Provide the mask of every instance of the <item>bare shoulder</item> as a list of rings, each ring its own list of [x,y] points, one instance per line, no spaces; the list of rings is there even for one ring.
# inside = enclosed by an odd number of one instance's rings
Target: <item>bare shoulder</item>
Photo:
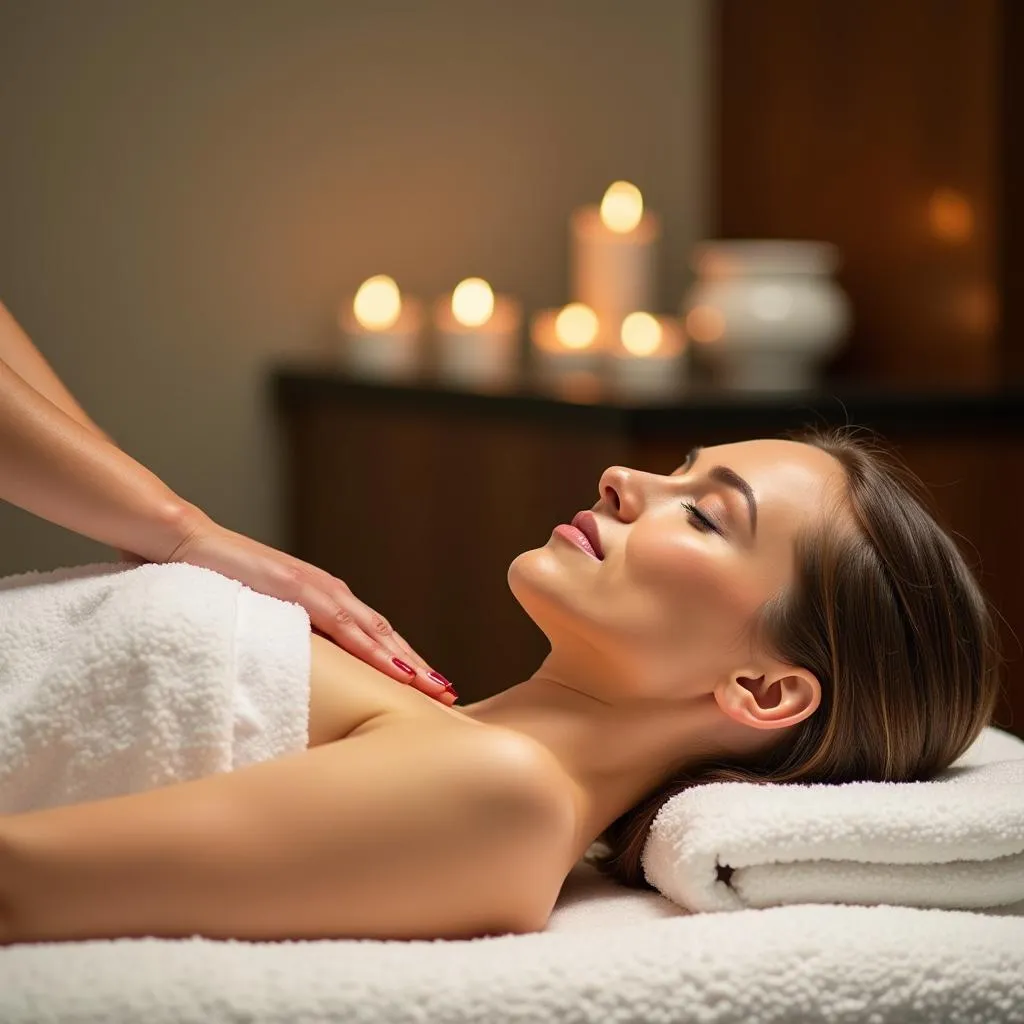
[[[491,790],[504,793],[530,811],[541,821],[552,827],[572,825],[575,820],[574,807],[563,771],[553,754],[541,744],[524,735],[508,729],[477,724],[470,728],[452,729],[449,741],[454,743],[460,754]]]
[[[405,758],[411,756],[412,747],[429,749],[435,762],[448,766],[452,776],[453,790],[465,795],[483,796],[522,813],[523,821],[540,823],[550,828],[568,828],[575,825],[575,807],[564,775],[556,758],[542,745],[524,735],[511,730],[441,715],[423,714],[384,714],[355,731],[352,735],[373,731],[387,736],[397,751],[404,751]]]
[[[526,833],[523,839],[523,848],[527,863],[517,862],[509,866],[509,871],[527,871],[532,877],[528,915],[522,927],[524,931],[538,931],[544,928],[567,876],[577,859],[579,812],[573,787],[554,755],[542,745],[518,734],[508,733],[503,740],[496,770],[498,778],[506,771],[525,806]]]
[[[542,745],[512,730],[477,724],[467,727],[456,722],[434,736],[438,749],[445,748],[445,760],[458,772],[459,781],[453,788],[479,825],[467,842],[479,844],[479,855],[490,858],[493,883],[514,894],[519,913],[514,915],[519,931],[538,931],[544,927],[573,862],[577,838],[577,810],[572,790],[556,758]],[[490,828],[504,837],[496,848]],[[414,723],[422,730],[424,721]]]

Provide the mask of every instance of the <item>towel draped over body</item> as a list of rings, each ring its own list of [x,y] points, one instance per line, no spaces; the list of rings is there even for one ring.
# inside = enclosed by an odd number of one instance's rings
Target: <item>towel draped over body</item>
[[[263,595],[211,570],[181,563],[140,565],[97,564],[0,579],[0,813],[15,813],[131,793],[227,771],[303,749],[307,746],[310,651],[308,615],[301,606]]]

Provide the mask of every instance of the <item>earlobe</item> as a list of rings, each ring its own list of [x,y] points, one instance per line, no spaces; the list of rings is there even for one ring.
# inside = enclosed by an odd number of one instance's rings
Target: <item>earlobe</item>
[[[779,666],[777,670],[759,675],[735,673],[719,702],[722,709],[737,721],[754,728],[773,729],[791,726],[811,715],[820,704],[821,696],[820,684],[814,674],[806,670],[787,666]]]

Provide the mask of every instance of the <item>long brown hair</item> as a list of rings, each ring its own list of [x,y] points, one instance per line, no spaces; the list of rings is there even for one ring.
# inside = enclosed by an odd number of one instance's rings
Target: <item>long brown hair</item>
[[[821,705],[765,755],[701,762],[666,782],[608,826],[584,857],[603,873],[632,888],[653,889],[643,875],[642,856],[652,822],[667,800],[691,786],[724,781],[767,783],[842,783],[852,781],[924,781],[954,762],[990,723],[1000,692],[998,634],[986,599],[952,537],[936,521],[923,485],[900,460],[855,427],[823,431],[806,429],[789,436],[833,455],[843,467],[846,479],[845,503],[856,529],[835,529],[827,523],[798,537],[795,550],[797,572],[795,585],[764,603],[753,629],[781,659],[814,672],[821,685]]]

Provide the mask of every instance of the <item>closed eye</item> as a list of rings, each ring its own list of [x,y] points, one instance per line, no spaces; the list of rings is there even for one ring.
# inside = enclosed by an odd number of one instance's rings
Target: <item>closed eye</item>
[[[714,532],[722,535],[723,531],[712,518],[705,513],[693,502],[684,501],[680,503],[688,512],[692,522],[695,527],[702,532]]]

